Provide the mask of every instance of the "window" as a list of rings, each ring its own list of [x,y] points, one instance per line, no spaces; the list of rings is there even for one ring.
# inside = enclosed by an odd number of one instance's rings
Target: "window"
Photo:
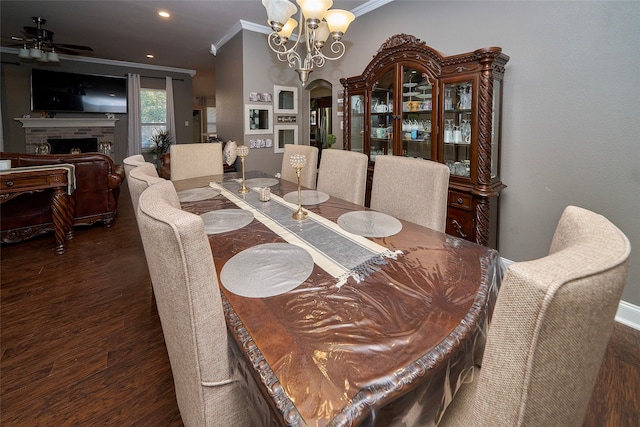
[[[151,137],[156,130],[166,130],[167,105],[166,100],[166,91],[163,89],[151,89],[141,88],[140,92],[141,112],[141,132],[142,152],[150,152],[155,147],[151,141]]]
[[[217,134],[217,124],[216,107],[206,107],[206,133],[209,134]]]

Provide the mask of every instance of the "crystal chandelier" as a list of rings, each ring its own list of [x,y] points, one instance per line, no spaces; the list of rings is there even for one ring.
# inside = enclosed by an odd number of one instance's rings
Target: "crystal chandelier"
[[[300,7],[299,21],[303,24],[299,26],[297,39],[290,48],[286,45],[298,22],[291,17],[297,12],[296,6],[288,0],[261,0],[267,11],[269,25],[273,31],[268,37],[269,48],[277,54],[279,61],[288,62],[289,66],[296,69],[303,86],[305,85],[314,66],[323,67],[326,60],[337,60],[345,54],[345,47],[341,40],[349,25],[356,17],[350,12],[336,9],[328,10],[333,5],[333,0],[295,0]],[[331,56],[327,56],[321,50],[330,35],[333,40],[330,46]],[[304,58],[297,50],[303,41],[307,49]]]

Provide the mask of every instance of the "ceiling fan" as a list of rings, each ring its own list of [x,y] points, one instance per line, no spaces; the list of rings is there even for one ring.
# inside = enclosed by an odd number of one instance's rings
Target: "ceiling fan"
[[[58,52],[69,55],[85,55],[89,52],[93,52],[92,48],[87,46],[57,43],[53,41],[54,32],[48,30],[41,27],[46,23],[46,19],[39,17],[32,18],[36,26],[23,26],[23,37],[11,36],[11,40],[21,43],[12,46],[21,46],[19,53],[19,57],[25,59],[36,59],[41,62],[59,62]],[[83,51],[82,53],[77,51]]]

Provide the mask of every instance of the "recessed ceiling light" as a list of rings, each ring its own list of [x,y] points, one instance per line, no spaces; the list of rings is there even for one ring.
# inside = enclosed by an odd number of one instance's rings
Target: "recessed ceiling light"
[[[168,18],[172,15],[166,11],[162,10],[158,12],[158,15],[165,18]]]
[[[146,57],[150,59],[154,58],[154,55],[152,54],[146,54]]]

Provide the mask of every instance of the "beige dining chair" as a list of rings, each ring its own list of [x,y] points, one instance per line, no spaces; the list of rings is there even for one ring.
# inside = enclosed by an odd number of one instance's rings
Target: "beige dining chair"
[[[316,189],[318,155],[318,151],[317,147],[305,145],[289,144],[285,144],[283,158],[281,168],[281,179],[296,183],[297,185],[297,176],[294,169],[290,164],[290,157],[294,154],[302,154],[306,156],[306,164],[301,173],[301,185],[309,189]]]
[[[335,149],[327,149],[322,152],[318,173],[317,190],[338,198],[363,206],[365,201],[366,185],[368,161],[368,156],[362,153]]]
[[[223,166],[222,143],[192,143],[190,144],[175,144],[171,145],[171,180],[173,181],[204,176],[223,174],[224,171]]]
[[[472,382],[463,386],[446,410],[439,426],[581,426],[612,330],[617,309],[627,277],[630,245],[626,236],[603,216],[575,206],[568,206],[562,214],[553,237],[548,256],[532,261],[514,263],[507,270],[504,276],[487,336],[486,346],[481,368],[477,369]]]
[[[156,184],[154,183],[165,181],[165,179],[159,177],[155,166],[151,163],[143,163],[138,166],[131,169],[127,182],[134,211],[137,219],[137,210],[139,198],[143,191],[151,185]]]
[[[433,161],[396,156],[377,156],[375,163],[371,194],[370,208],[438,231],[445,232],[449,179],[450,171],[446,165]]]
[[[142,154],[137,154],[125,158],[123,161],[126,179],[127,178],[128,180],[130,171],[137,166],[146,162]]]
[[[251,406],[246,402],[244,389],[234,375],[232,352],[227,343],[228,338],[220,292],[210,245],[200,216],[181,210],[177,194],[171,181],[164,181],[151,186],[140,195],[138,210],[138,222],[173,375],[177,402],[185,426],[252,426],[250,414]]]

